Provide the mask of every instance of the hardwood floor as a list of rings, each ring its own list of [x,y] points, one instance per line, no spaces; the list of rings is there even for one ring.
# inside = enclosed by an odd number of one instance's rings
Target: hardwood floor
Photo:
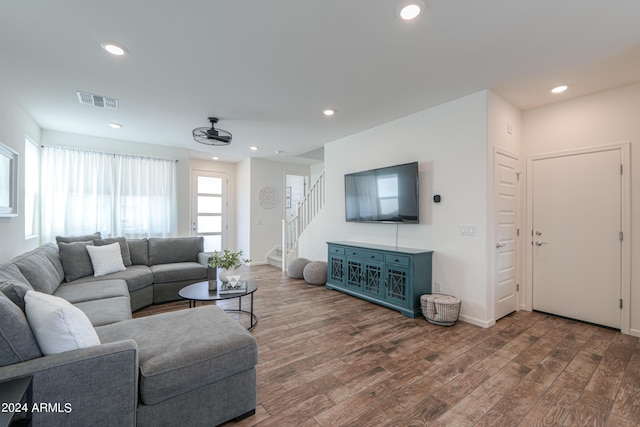
[[[410,319],[394,311],[318,286],[307,285],[304,281],[290,279],[278,269],[270,266],[245,267],[242,274],[259,280],[259,288],[255,295],[255,310],[260,322],[251,330],[259,344],[258,385],[258,404],[255,415],[237,423],[227,423],[224,427],[239,426],[512,426],[640,426],[640,340],[610,330],[538,313],[518,312],[501,319],[492,328],[484,329],[460,321],[450,328],[431,325],[423,318]],[[138,316],[189,307],[182,301],[145,308],[134,315]],[[221,303],[235,309],[237,300]],[[247,315],[239,321],[248,322]]]

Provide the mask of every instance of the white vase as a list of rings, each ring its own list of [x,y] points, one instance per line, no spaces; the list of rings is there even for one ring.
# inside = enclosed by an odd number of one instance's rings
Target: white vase
[[[217,278],[222,282],[228,282],[228,276],[231,276],[236,275],[236,269],[229,269],[219,268],[217,272]]]

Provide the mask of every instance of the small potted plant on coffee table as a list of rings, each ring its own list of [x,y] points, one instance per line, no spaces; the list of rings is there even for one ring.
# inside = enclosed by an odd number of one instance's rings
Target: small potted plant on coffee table
[[[222,282],[226,282],[228,281],[227,277],[235,275],[235,272],[242,264],[251,262],[251,260],[242,258],[243,251],[232,252],[225,248],[222,252],[215,251],[212,255],[208,262],[209,267],[217,269],[217,279]]]

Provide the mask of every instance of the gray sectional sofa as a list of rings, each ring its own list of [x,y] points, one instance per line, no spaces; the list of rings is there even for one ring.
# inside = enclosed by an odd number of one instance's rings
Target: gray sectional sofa
[[[126,270],[98,277],[81,274],[87,266],[79,248],[90,240],[92,245],[110,244],[109,240],[94,236],[83,236],[79,239],[61,239],[57,245],[49,243],[15,258],[0,268],[0,382],[27,376],[32,376],[33,402],[69,404],[72,410],[67,412],[37,412],[32,414],[33,426],[91,425],[96,426],[153,426],[194,425],[213,426],[255,413],[256,400],[256,368],[258,353],[256,339],[218,307],[208,306],[132,319],[132,311],[152,303],[178,299],[177,291],[187,284],[207,279],[207,254],[202,252],[202,238],[180,238],[127,240],[118,238]],[[24,295],[30,289],[62,298],[86,314],[99,338],[100,345],[49,355],[42,354],[25,314]]]

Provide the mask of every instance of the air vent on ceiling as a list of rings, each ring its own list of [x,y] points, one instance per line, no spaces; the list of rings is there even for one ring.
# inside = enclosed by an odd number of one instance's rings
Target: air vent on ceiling
[[[77,91],[77,96],[80,103],[86,105],[91,105],[102,108],[117,110],[119,106],[119,103],[117,99],[103,96],[96,95],[84,92]]]

